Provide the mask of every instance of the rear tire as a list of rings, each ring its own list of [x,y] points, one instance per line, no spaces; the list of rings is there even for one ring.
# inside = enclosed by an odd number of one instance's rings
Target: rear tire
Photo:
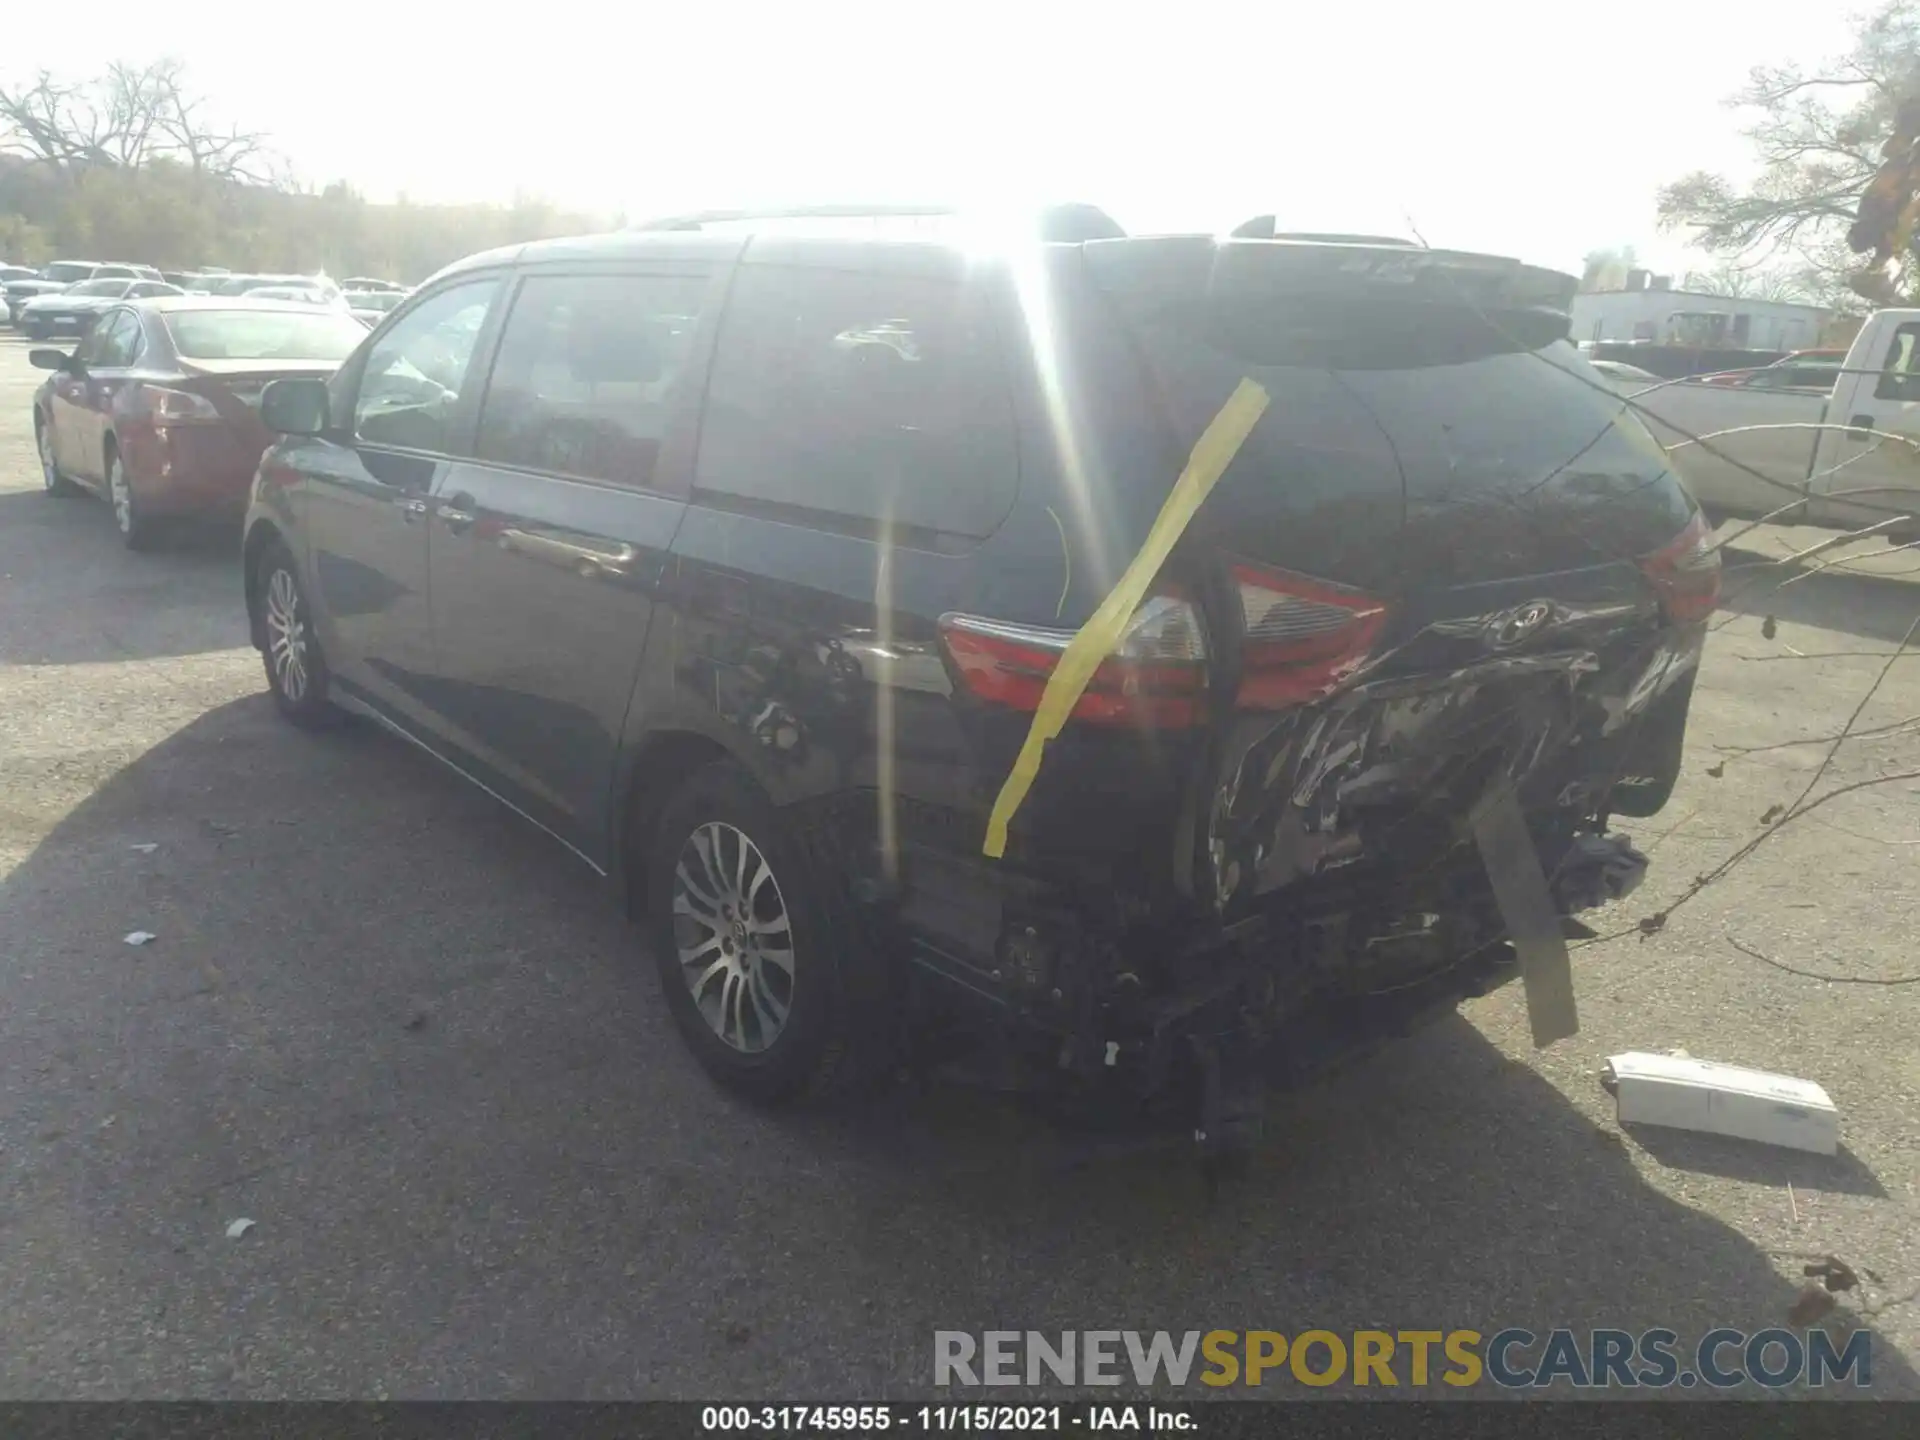
[[[153,549],[158,541],[156,523],[145,511],[133,490],[117,448],[109,445],[105,455],[105,481],[117,528],[127,549],[138,552]]]
[[[314,730],[330,728],[344,717],[330,699],[330,672],[313,627],[312,612],[294,560],[283,544],[275,542],[264,547],[255,563],[253,592],[259,611],[263,661],[268,686],[280,715],[299,728]]]
[[[885,1049],[887,1010],[873,1002],[876,959],[842,901],[843,879],[823,864],[743,769],[724,760],[695,771],[666,802],[644,857],[648,935],[670,1012],[693,1055],[716,1082],[762,1105],[828,1097],[851,1089]]]

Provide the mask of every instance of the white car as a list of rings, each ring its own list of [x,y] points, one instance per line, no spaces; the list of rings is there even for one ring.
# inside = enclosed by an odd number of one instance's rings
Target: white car
[[[256,299],[288,301],[339,310],[346,310],[350,308],[344,295],[337,291],[330,292],[316,287],[289,286],[259,287],[245,291],[245,298]]]
[[[400,289],[367,291],[348,290],[344,292],[346,302],[353,316],[370,329],[378,325],[384,319],[385,314],[398,306],[410,292]]]

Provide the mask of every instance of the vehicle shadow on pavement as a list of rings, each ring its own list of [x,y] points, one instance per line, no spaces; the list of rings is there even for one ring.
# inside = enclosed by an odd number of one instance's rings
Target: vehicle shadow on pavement
[[[1860,648],[1889,650],[1899,643],[1920,612],[1920,550],[1888,558],[1888,575],[1835,568],[1808,573],[1834,558],[1831,551],[1799,564],[1772,564],[1779,557],[1730,547],[1725,551],[1728,568],[1719,605],[1722,612],[1761,617],[1857,636],[1868,643]],[[1867,558],[1880,564],[1877,553],[1869,551]],[[1912,576],[1893,573],[1912,569]]]
[[[867,1257],[927,1276],[964,1272],[979,1236],[1013,1236],[1032,1273],[938,1323],[939,1327],[1240,1329],[1501,1328],[1669,1328],[1690,1339],[1721,1325],[1751,1332],[1786,1324],[1800,1286],[1797,1263],[1769,1255],[1731,1228],[1650,1188],[1641,1170],[1713,1168],[1772,1188],[1792,1181],[1803,1197],[1826,1191],[1885,1193],[1855,1158],[1799,1155],[1771,1163],[1688,1142],[1708,1139],[1597,1127],[1527,1065],[1508,1058],[1457,1016],[1346,1074],[1275,1103],[1251,1174],[1207,1199],[1180,1147],[1087,1166],[1052,1154],[1055,1138],[981,1097],[950,1095],[868,1116],[864,1143],[911,1178],[897,1183],[948,1220],[918,1226],[888,1255],[878,1234],[865,1234]],[[1920,1396],[1920,1376],[1884,1344],[1874,1354],[1874,1394]],[[1056,1285],[1062,1267],[1080,1275],[1079,1284]]]
[[[592,875],[493,802],[369,726],[316,737],[289,731],[260,696],[214,708],[115,774],[35,842],[0,812],[27,854],[0,883],[0,1133],[11,1180],[0,1192],[0,1291],[11,1296],[0,1396],[866,1399],[931,1395],[935,1329],[1505,1329],[1783,1326],[1796,1268],[1646,1183],[1656,1154],[1597,1127],[1529,1065],[1508,1059],[1464,1019],[1451,1019],[1321,1088],[1276,1102],[1251,1173],[1209,1201],[1179,1148],[1090,1161],[1019,1106],[963,1089],[889,1093],[839,1112],[764,1114],[716,1092],[679,1045],[646,957]],[[1885,1343],[1873,1354],[1874,1395],[1920,1395],[1913,1368]],[[1260,1394],[1305,1395],[1290,1379]],[[1833,1183],[1816,1166],[1795,1184]]]
[[[53,496],[38,489],[0,492],[0,594],[0,664],[39,665],[110,663],[190,654],[247,645],[245,616],[240,604],[239,541],[234,527],[182,526],[166,534],[161,548],[149,553],[130,553],[120,541],[109,505],[90,493]],[[210,613],[226,617],[223,623],[209,624]]]
[[[1888,1192],[1866,1164],[1843,1143],[1832,1157],[1714,1135],[1698,1134],[1653,1126],[1632,1126],[1626,1132],[1649,1156],[1667,1168],[1724,1177],[1777,1189],[1791,1185],[1803,1193],[1822,1191],[1888,1199]]]

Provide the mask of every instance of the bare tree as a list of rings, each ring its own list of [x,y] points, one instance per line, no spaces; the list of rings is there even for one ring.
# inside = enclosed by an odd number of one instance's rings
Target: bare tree
[[[1807,277],[1798,270],[1775,265],[1747,266],[1734,261],[1723,261],[1709,269],[1689,272],[1683,277],[1683,288],[1689,292],[1734,298],[1778,302],[1818,304],[1822,302],[1809,287]]]
[[[1822,293],[1846,290],[1846,272],[1858,266],[1835,241],[1845,236],[1881,160],[1879,149],[1901,100],[1920,75],[1920,0],[1887,0],[1859,31],[1849,52],[1809,71],[1796,64],[1754,70],[1748,86],[1729,102],[1751,118],[1745,133],[1762,168],[1752,183],[1744,186],[1708,172],[1691,173],[1665,187],[1658,198],[1662,228],[1690,230],[1695,244],[1748,267],[1784,257],[1801,268],[1800,288]]]
[[[56,81],[48,71],[40,71],[31,85],[12,89],[0,88],[0,150],[25,155],[60,168],[81,166],[102,155],[102,122],[83,86]]]
[[[205,118],[203,100],[186,87],[184,64],[177,59],[164,59],[142,66],[116,62],[102,75],[86,82],[65,82],[42,70],[29,85],[0,89],[0,150],[28,156],[71,175],[93,168],[134,168],[160,161],[177,163],[201,175],[256,184],[279,183],[285,176],[258,133],[213,124]]]

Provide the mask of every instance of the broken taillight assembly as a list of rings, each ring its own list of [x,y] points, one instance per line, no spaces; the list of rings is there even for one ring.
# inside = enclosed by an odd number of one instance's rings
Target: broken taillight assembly
[[[1676,624],[1702,620],[1712,613],[1718,604],[1722,575],[1721,557],[1712,540],[1713,533],[1702,513],[1697,510],[1681,533],[1667,545],[1640,560],[1641,569],[1658,592],[1667,619]]]
[[[1237,696],[1238,707],[1250,709],[1283,709],[1322,698],[1352,676],[1369,655],[1388,614],[1384,602],[1355,590],[1289,572],[1243,564],[1232,568],[1241,608],[1243,627],[1241,681]]]
[[[1164,590],[1141,602],[1110,656],[1100,664],[1071,712],[1072,719],[1096,724],[1178,728],[1196,725],[1203,717],[1207,675],[1207,644],[1199,609],[1181,593]],[[952,663],[969,690],[982,701],[1021,711],[1034,711],[1075,632],[952,614],[940,619],[941,638]]]

